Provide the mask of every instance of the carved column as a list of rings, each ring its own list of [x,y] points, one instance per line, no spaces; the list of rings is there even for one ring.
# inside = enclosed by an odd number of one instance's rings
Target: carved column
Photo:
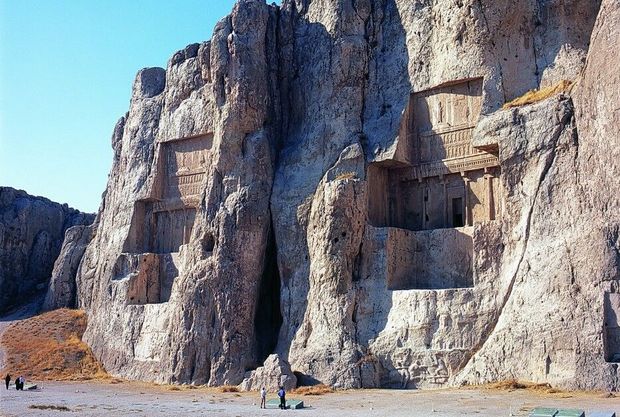
[[[428,193],[427,187],[423,185],[421,177],[418,177],[418,185],[422,191],[422,212],[421,227],[422,231],[427,229],[427,224],[426,219],[427,215]]]
[[[471,218],[471,213],[469,207],[469,191],[470,185],[469,187],[470,180],[465,172],[460,172],[464,182],[464,213],[465,217],[464,226],[471,226],[473,222]]]
[[[189,241],[186,228],[188,223],[188,210],[184,207],[182,211],[183,215],[183,221],[182,228],[183,232],[182,233],[182,241],[181,245],[185,244]]]
[[[441,175],[440,175],[439,179],[443,187],[443,227],[447,227],[449,226],[448,217],[448,201],[447,184],[447,180],[445,176]]]
[[[487,194],[488,219],[489,220],[495,220],[495,207],[494,198],[493,181],[494,177],[490,171],[489,168],[485,168],[485,174],[484,176],[486,184]]]

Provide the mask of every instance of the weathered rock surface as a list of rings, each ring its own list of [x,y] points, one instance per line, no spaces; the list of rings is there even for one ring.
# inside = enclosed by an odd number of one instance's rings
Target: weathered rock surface
[[[211,41],[189,46],[173,55],[166,69],[146,68],[136,76],[129,112],[119,121],[113,133],[114,162],[97,228],[77,271],[78,304],[90,313],[86,339],[109,372],[125,377],[165,382],[239,384],[249,389],[280,372],[286,360],[302,385],[319,381],[346,387],[428,387],[514,378],[548,382],[565,388],[618,389],[616,360],[620,353],[618,174],[618,67],[610,48],[618,38],[618,2],[574,1],[503,0],[499,1],[297,0],[270,7],[260,0],[242,0],[216,27]],[[528,91],[567,78],[577,82],[572,92],[525,107],[501,111],[502,104]]]
[[[25,302],[28,298],[38,293],[44,294],[56,259],[60,251],[66,230],[73,226],[92,224],[95,215],[83,213],[41,197],[30,196],[23,191],[0,186],[0,313]]]
[[[276,392],[281,385],[287,392],[297,387],[297,379],[291,370],[290,365],[276,354],[272,354],[267,357],[262,366],[252,371],[247,373],[244,379],[240,385],[240,389],[247,391],[258,391],[264,387],[269,392]]]
[[[92,237],[93,225],[88,226],[80,225],[67,228],[60,252],[60,253],[55,261],[45,298],[41,307],[43,311],[48,311],[61,308],[75,308],[77,291],[76,286],[75,279],[77,271],[85,250]]]

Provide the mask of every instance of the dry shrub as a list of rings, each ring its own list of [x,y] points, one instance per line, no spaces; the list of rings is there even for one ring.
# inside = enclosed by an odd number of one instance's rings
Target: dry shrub
[[[505,109],[522,106],[538,102],[557,94],[569,91],[573,83],[567,80],[561,80],[561,81],[551,86],[543,88],[539,90],[530,90],[522,96],[504,104],[503,107]]]
[[[235,393],[239,392],[239,388],[237,386],[231,385],[225,385],[220,387],[220,391],[224,393]]]
[[[335,177],[335,180],[347,180],[355,178],[358,175],[354,172],[344,172]]]
[[[553,387],[547,383],[538,383],[528,382],[513,380],[506,380],[484,386],[485,388],[492,389],[512,391],[517,390],[525,390],[542,392],[547,393],[560,393],[561,391]]]
[[[293,394],[302,395],[315,396],[322,395],[334,392],[334,389],[330,387],[323,384],[316,385],[310,386],[305,386],[299,387],[291,391]]]
[[[0,341],[5,350],[6,356],[4,371],[15,375],[24,375],[27,379],[46,380],[82,380],[108,377],[104,370],[94,357],[90,349],[81,339],[87,323],[85,314],[82,310],[59,309],[14,323],[5,330]]]

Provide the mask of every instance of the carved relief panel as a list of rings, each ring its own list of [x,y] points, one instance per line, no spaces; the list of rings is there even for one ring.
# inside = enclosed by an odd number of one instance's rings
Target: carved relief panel
[[[164,177],[162,195],[162,199],[172,199],[191,196],[196,196],[200,194],[200,186],[206,173],[208,152],[211,146],[212,140],[211,136],[201,136],[185,139],[179,139],[162,143],[162,153],[164,168]]]
[[[413,120],[409,140],[414,142],[411,147],[413,154],[411,158],[415,168],[415,176],[424,177],[463,171],[497,165],[497,159],[492,155],[472,147],[472,133],[481,110],[482,100],[482,79],[479,78],[451,84],[412,94],[413,105],[409,108],[413,113],[409,119]]]

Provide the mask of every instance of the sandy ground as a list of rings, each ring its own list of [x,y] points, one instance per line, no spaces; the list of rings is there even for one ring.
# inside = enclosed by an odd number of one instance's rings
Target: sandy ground
[[[4,417],[31,416],[106,416],[269,416],[280,415],[284,413],[310,417],[315,416],[361,417],[368,416],[422,416],[426,417],[469,416],[511,416],[527,416],[531,409],[538,406],[547,406],[591,410],[609,410],[620,411],[620,398],[608,397],[599,393],[567,393],[545,394],[521,390],[511,392],[479,389],[452,389],[428,391],[402,390],[365,390],[343,391],[316,397],[305,397],[290,395],[290,398],[302,399],[307,408],[302,410],[261,410],[257,404],[257,395],[252,393],[221,393],[215,389],[205,388],[190,389],[141,383],[79,382],[49,382],[39,384],[40,390],[21,392],[0,388],[0,415]],[[65,406],[69,411],[42,410],[31,406]]]

